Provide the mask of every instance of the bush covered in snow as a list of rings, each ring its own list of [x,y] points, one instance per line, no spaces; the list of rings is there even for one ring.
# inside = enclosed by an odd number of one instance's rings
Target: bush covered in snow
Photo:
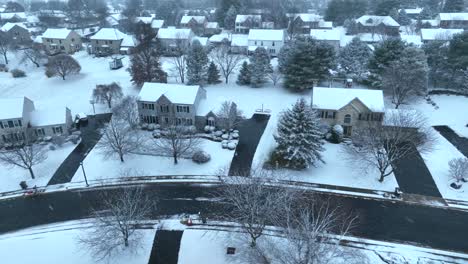
[[[207,152],[199,150],[194,153],[192,157],[192,161],[196,162],[194,163],[202,164],[207,162],[210,161],[211,157]]]
[[[148,123],[144,123],[141,125],[141,129],[143,130],[147,130],[148,128]]]
[[[13,78],[19,78],[26,77],[26,73],[23,71],[18,69],[14,69],[10,71],[11,74]]]
[[[327,134],[326,138],[329,142],[337,144],[341,143],[343,140],[344,133],[343,128],[342,126],[337,124],[337,125],[332,126],[330,130]]]
[[[155,124],[148,124],[147,129],[149,131],[154,131],[155,129]]]
[[[60,136],[56,136],[52,137],[52,143],[57,146],[60,147],[65,143],[65,139],[64,137],[59,135]]]

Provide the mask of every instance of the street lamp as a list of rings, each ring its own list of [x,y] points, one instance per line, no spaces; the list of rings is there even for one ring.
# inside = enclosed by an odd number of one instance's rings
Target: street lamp
[[[87,187],[89,187],[89,186],[86,175],[85,171],[82,160],[80,163],[80,167],[81,166],[84,177],[86,184]]]
[[[95,108],[95,104],[96,102],[92,99],[88,102],[90,102],[91,105],[92,103],[93,111],[94,115],[96,115]]]

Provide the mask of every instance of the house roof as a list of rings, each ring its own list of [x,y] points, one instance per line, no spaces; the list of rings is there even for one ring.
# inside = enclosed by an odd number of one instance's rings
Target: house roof
[[[231,37],[231,46],[243,47],[247,47],[248,45],[248,36],[244,34],[233,34]]]
[[[22,19],[26,19],[26,14],[23,12],[11,12],[7,13],[0,13],[0,19],[5,20],[9,20],[15,18]]]
[[[311,29],[310,31],[310,35],[314,38],[318,40],[334,40],[339,41],[341,38],[341,31],[337,29]]]
[[[190,22],[190,20],[194,19],[196,22],[200,24],[205,22],[207,20],[205,16],[192,16],[184,15],[181,19],[180,23],[182,24],[186,24]]]
[[[206,28],[215,29],[219,28],[219,26],[218,22],[209,22],[206,24]]]
[[[219,43],[223,41],[224,40],[231,41],[232,37],[233,36],[229,33],[224,31],[218,34],[213,35],[209,38],[210,42],[217,43]]]
[[[256,20],[261,21],[261,15],[237,15],[235,21],[235,23],[242,23],[249,19],[249,18],[252,19]]]
[[[101,28],[96,34],[91,37],[90,38],[90,39],[105,40],[121,40],[125,38],[126,36],[127,35],[123,33],[117,29],[111,28]]]
[[[350,103],[353,100],[357,98],[358,99],[371,110],[377,112],[382,112],[385,110],[384,103],[383,91],[379,90],[360,89],[340,88],[332,88],[314,87],[313,90],[312,100],[312,104],[314,108],[323,109],[338,110]]]
[[[7,23],[3,25],[0,29],[2,31],[7,32],[13,28],[14,26],[18,26],[27,30],[29,29],[23,24],[25,23],[13,23],[7,22]]]
[[[30,113],[30,120],[31,126],[36,127],[53,125],[64,124],[67,122],[66,119],[66,110],[68,110],[64,107],[62,108],[58,108],[54,107],[56,108],[51,108],[45,109],[35,110]]]
[[[195,40],[198,40],[202,46],[208,46],[206,45],[210,42],[208,42],[208,38],[206,37],[196,37],[198,36],[194,37],[192,40],[192,44]]]
[[[364,15],[362,16],[355,21],[365,26],[376,26],[382,23],[387,26],[391,26],[398,27],[400,26],[398,22],[394,20],[391,16],[380,16],[368,15]]]
[[[307,22],[318,22],[322,20],[324,18],[321,15],[309,13],[298,13],[300,14],[295,14],[295,19],[300,18],[301,18],[302,21]]]
[[[167,27],[169,28],[163,28],[159,29],[157,37],[161,39],[188,39],[191,34],[191,29],[183,28]]]
[[[121,47],[136,47],[138,43],[138,42],[133,36],[129,35],[125,35],[121,43]]]
[[[465,30],[461,29],[446,29],[442,28],[432,29],[427,29],[423,28],[422,30],[421,28],[421,34],[422,40],[448,40],[452,39],[453,35],[461,33]]]
[[[423,8],[408,8],[410,9],[403,9],[404,10],[405,10],[406,13],[412,15],[420,14],[422,12]],[[401,12],[402,8],[401,10],[400,8],[399,12]]]
[[[331,21],[325,21],[321,20],[320,22],[319,20],[319,27],[322,28],[331,28],[329,29],[333,28],[333,22]]]
[[[256,40],[275,41],[283,41],[285,37],[285,31],[283,30],[260,29],[259,29],[251,29],[249,30],[248,39],[251,40]]]
[[[195,100],[201,86],[192,86],[177,84],[155,83],[145,82],[139,94],[139,100],[144,101],[155,102],[163,95],[169,99],[172,103],[185,104],[194,104]]]
[[[0,101],[0,120],[10,119],[15,118],[22,118],[23,116],[23,110],[24,102],[26,97],[19,97],[17,98],[1,98]]]
[[[151,27],[154,28],[162,28],[164,24],[164,20],[153,20],[151,24]]]
[[[65,39],[68,37],[72,30],[63,28],[49,28],[43,33],[42,37],[45,38],[61,39]]]
[[[136,17],[135,20],[136,23],[141,22],[145,24],[151,24],[154,19],[154,17]]]
[[[440,13],[439,16],[440,20],[457,20],[468,21],[468,12],[464,13]]]

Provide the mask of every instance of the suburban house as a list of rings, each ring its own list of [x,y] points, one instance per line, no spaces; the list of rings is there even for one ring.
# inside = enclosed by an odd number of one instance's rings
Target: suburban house
[[[340,88],[332,88],[314,87],[312,98],[312,108],[316,110],[323,123],[332,126],[337,124],[342,126],[346,136],[352,136],[353,128],[358,127],[368,121],[381,123],[383,119],[385,110],[384,103],[383,91],[379,90],[358,89]]]
[[[244,34],[248,34],[250,29],[257,29],[261,28],[262,24],[262,19],[261,15],[237,15],[235,21],[235,32],[238,33]]]
[[[421,31],[421,39],[423,43],[426,43],[434,41],[448,41],[452,39],[455,34],[458,34],[463,33],[464,29],[453,29],[439,28],[435,29],[429,28],[431,29],[422,28]]]
[[[335,51],[338,51],[340,47],[341,35],[341,34],[340,30],[336,29],[311,29],[310,32],[310,36],[315,39],[321,42],[323,42],[329,44],[335,48]]]
[[[231,36],[231,47],[230,51],[235,54],[247,54],[248,52],[249,43],[248,39],[248,35],[242,34],[234,34],[232,35]]]
[[[151,27],[156,34],[158,34],[159,29],[164,27],[165,21],[163,20],[156,20],[156,19],[152,21],[151,26]]]
[[[400,26],[398,22],[394,20],[391,16],[380,16],[368,15],[364,15],[357,19],[356,20],[356,29],[358,33],[366,33],[379,34],[393,36],[399,36],[399,30]]]
[[[43,33],[42,38],[42,43],[45,49],[48,54],[55,54],[63,52],[63,53],[72,54],[77,51],[79,51],[82,47],[82,43],[80,35],[74,31],[69,29],[59,28],[61,29],[55,29],[49,28]]]
[[[32,42],[31,37],[31,35],[25,24],[20,22],[16,23],[7,22],[7,23],[3,25],[0,29],[1,31],[6,32],[8,36],[12,39],[15,44],[19,45],[26,44]]]
[[[218,22],[207,22],[205,26],[205,35],[211,36],[212,35],[217,34],[221,32],[221,30],[219,26]]]
[[[256,29],[250,29],[248,36],[248,51],[251,52],[255,51],[258,47],[262,47],[266,49],[270,56],[277,56],[280,50],[285,43],[286,39],[286,32],[283,30]]]
[[[157,37],[159,40],[163,49],[165,50],[166,54],[172,54],[181,48],[185,49],[191,45],[192,40],[195,36],[192,30],[188,28],[180,29],[173,27],[166,28],[161,28],[158,33]]]
[[[316,14],[302,13],[297,14],[291,14],[290,17],[289,24],[288,28],[294,32],[292,33],[299,34],[309,34],[311,29],[332,29],[332,22],[328,21],[324,21],[322,16]]]
[[[26,14],[23,12],[7,12],[5,13],[0,13],[0,23],[3,24],[9,22],[14,23],[21,22],[25,22],[26,20]]]
[[[408,17],[409,17],[416,20],[420,17],[419,16],[423,10],[423,8],[410,8],[406,9],[401,9],[397,11],[400,13],[404,10]]]
[[[183,28],[188,28],[192,30],[195,34],[199,35],[203,35],[205,32],[205,28],[208,22],[207,18],[204,16],[193,16],[185,15],[181,18],[180,23],[180,27]]]
[[[34,131],[34,135],[39,137],[46,136],[50,136],[67,134],[72,125],[72,119],[70,110],[66,108],[61,111],[56,109],[45,111],[37,111],[34,106],[34,102],[25,96],[21,98],[4,98],[0,99],[0,104],[2,108],[0,112],[0,142],[6,144],[22,140],[24,137],[24,133],[28,130]]]
[[[90,54],[94,54],[98,56],[105,56],[115,54],[120,54],[122,53],[127,54],[131,52],[131,48],[135,46],[135,42],[132,37],[128,35],[123,33],[117,29],[113,28],[102,28],[94,35],[90,39],[90,47],[88,47],[88,51]],[[121,44],[127,44],[124,46]]]
[[[466,13],[440,13],[437,19],[441,28],[459,28],[468,29],[468,12]]]

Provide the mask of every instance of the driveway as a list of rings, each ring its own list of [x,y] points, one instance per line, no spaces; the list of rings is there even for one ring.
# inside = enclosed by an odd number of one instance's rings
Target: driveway
[[[230,168],[229,173],[230,176],[236,175],[249,176],[252,164],[252,161],[256,151],[259,142],[269,121],[270,115],[258,114],[254,114],[252,118],[244,120],[238,127],[240,138],[237,146],[235,152]]]
[[[82,162],[91,149],[95,146],[101,137],[97,130],[102,126],[104,122],[108,122],[110,120],[111,114],[101,114],[93,116],[88,116],[88,122],[83,124],[80,126],[81,136],[81,141],[73,151],[69,155],[59,167],[49,181],[47,185],[61,184],[70,182],[80,165],[80,162]]]
[[[181,239],[184,231],[178,231],[158,230],[156,233],[150,257],[148,264],[178,264],[178,257],[180,246]]]
[[[464,156],[468,158],[468,138],[462,137],[461,137],[453,131],[450,127],[446,126],[434,126],[433,128],[436,130],[446,139],[460,151]]]

